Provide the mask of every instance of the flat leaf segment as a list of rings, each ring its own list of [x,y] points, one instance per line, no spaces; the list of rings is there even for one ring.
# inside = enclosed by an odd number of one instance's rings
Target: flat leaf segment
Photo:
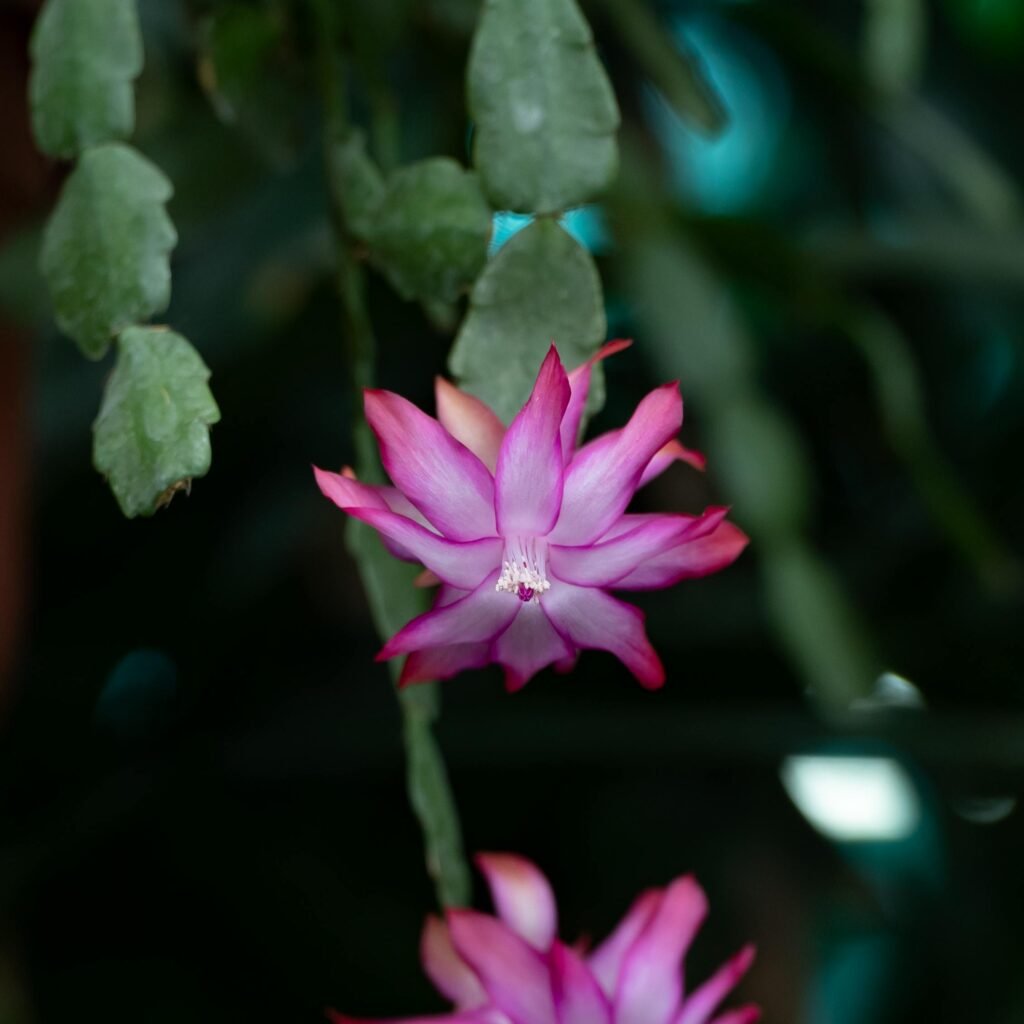
[[[606,324],[599,276],[591,256],[552,219],[539,219],[511,239],[488,264],[471,291],[470,308],[451,353],[450,369],[466,389],[485,401],[507,424],[529,396],[538,367],[551,344],[555,343],[566,366],[576,367],[592,356],[605,337]]]
[[[52,296],[57,322],[89,358],[100,359],[106,352],[114,335],[126,326],[165,310],[170,298],[169,254],[178,238],[164,206],[173,193],[171,183],[158,168],[128,146],[114,142],[86,150],[66,183],[45,233],[40,263]]]
[[[209,427],[220,419],[219,409],[207,385],[210,373],[200,356],[185,338],[164,328],[130,327],[119,338],[117,363],[107,383],[100,411],[94,425],[94,465],[107,478],[125,516],[151,515],[179,490],[187,488],[193,477],[205,475],[211,463]]]
[[[468,104],[475,123],[474,161],[493,207],[521,212],[554,213],[594,198],[610,184],[617,170],[616,134],[620,117],[611,85],[595,51],[591,32],[574,0],[486,0],[472,45],[468,69]]]
[[[41,149],[49,155],[72,159],[90,145],[128,138],[134,129],[134,102],[132,84],[143,68],[143,47],[134,0],[48,0],[36,23],[31,42],[32,70],[30,82],[30,98],[34,134]]]

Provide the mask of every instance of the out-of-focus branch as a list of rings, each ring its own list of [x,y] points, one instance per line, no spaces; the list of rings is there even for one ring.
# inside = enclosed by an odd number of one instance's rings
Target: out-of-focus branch
[[[345,320],[345,334],[354,395],[354,439],[359,472],[364,479],[381,479],[381,471],[370,431],[359,411],[363,389],[374,385],[376,343],[366,301],[365,271],[356,256],[345,218],[345,183],[339,180],[339,164],[330,158],[333,148],[344,143],[350,134],[343,66],[338,47],[337,5],[330,0],[309,0],[316,37],[324,123],[323,140],[336,253],[335,283]],[[439,714],[440,700],[435,682],[398,691],[407,761],[407,786],[411,803],[424,835],[427,869],[436,886],[438,900],[444,907],[468,904],[470,884],[456,807],[441,752],[431,729]],[[361,524],[351,523],[350,546],[358,562],[374,620],[383,636],[394,632],[391,621],[399,606],[423,600],[400,565],[393,577],[382,567],[381,558],[393,561]]]

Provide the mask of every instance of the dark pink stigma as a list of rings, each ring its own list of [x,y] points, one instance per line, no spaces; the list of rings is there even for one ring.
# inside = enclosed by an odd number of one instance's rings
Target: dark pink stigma
[[[533,598],[535,591],[523,583],[519,583],[516,588],[515,594],[522,602],[528,602]]]

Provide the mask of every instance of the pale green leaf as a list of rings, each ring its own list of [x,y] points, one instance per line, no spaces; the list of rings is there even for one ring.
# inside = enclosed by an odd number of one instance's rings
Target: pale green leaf
[[[134,0],[47,0],[36,22],[31,41],[32,69],[29,88],[33,127],[39,148],[52,156],[72,158],[91,145],[130,137],[134,126],[134,103],[132,83],[143,68],[143,47]]]
[[[87,150],[67,181],[45,232],[40,264],[47,280],[59,327],[75,340],[89,358],[101,359],[118,330],[165,310],[170,298],[169,254],[176,242],[176,233],[164,206],[174,190],[161,171],[134,150],[122,144],[108,144]]]
[[[526,212],[550,213],[585,202],[602,192],[614,178],[618,160],[615,134],[619,123],[618,109],[609,80],[595,52],[591,31],[574,0],[485,0],[471,49],[468,70],[468,104],[475,123],[474,157],[485,191],[495,208]]]
[[[209,371],[200,356],[186,339],[164,328],[130,327],[119,337],[117,362],[106,386],[100,411],[94,425],[94,466],[106,476],[125,516],[150,515],[169,501],[178,490],[187,490],[193,478],[207,473],[211,460],[209,427],[220,419],[219,409],[208,387]]]
[[[489,404],[508,423],[528,397],[541,362],[553,342],[567,368],[575,368],[592,355],[605,337],[606,325],[600,281],[591,256],[553,220],[541,218],[514,236],[487,266],[472,289],[469,311],[451,352],[450,367],[462,386]]]
[[[443,303],[453,302],[476,277],[486,262],[491,225],[491,212],[481,192],[477,178],[449,158],[437,157],[420,161],[399,170],[390,177],[376,216],[371,220],[368,238],[374,263],[382,269],[400,295],[407,299],[414,298]]]

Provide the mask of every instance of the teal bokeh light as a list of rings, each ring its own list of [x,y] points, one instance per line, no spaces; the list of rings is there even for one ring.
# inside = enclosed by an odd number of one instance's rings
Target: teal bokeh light
[[[729,119],[725,129],[713,139],[701,135],[685,123],[655,88],[649,86],[644,97],[647,116],[664,147],[675,191],[689,204],[708,214],[731,214],[756,207],[770,194],[790,115],[791,97],[775,58],[758,43],[717,20],[705,17],[678,19],[672,30],[682,46],[699,55],[706,73],[724,103]]]

